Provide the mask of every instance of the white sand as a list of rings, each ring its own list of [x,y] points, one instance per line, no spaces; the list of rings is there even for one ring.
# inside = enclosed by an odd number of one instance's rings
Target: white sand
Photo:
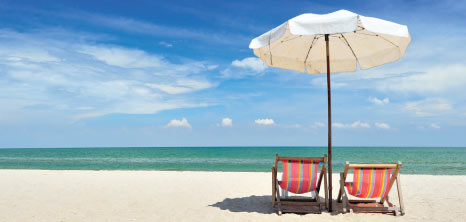
[[[0,170],[0,221],[173,221],[309,221],[313,220],[326,221],[451,221],[466,220],[466,176],[402,175],[402,186],[406,209],[406,215],[401,217],[379,214],[328,214],[330,213],[301,215],[291,214],[277,215],[275,210],[271,205],[271,173],[186,172],[140,171],[60,171],[38,170]],[[336,197],[339,186],[337,175],[335,174],[334,197]],[[396,194],[392,188],[391,196]],[[396,203],[394,195],[392,202]]]

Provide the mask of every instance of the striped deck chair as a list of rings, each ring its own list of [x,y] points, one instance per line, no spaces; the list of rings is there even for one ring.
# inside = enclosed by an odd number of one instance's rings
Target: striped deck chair
[[[341,173],[340,188],[339,194],[337,199],[339,203],[343,201],[343,213],[349,212],[370,212],[391,213],[404,215],[405,213],[400,184],[400,177],[399,173],[401,168],[401,161],[396,164],[350,164],[346,161],[344,172]],[[398,194],[399,207],[389,202],[388,195],[395,181],[396,181]],[[353,169],[353,182],[346,182],[348,169]],[[349,195],[359,199],[350,200],[348,197]],[[388,205],[383,205],[385,201]]]
[[[327,156],[321,157],[280,157],[276,153],[275,164],[272,168],[272,197],[273,207],[278,206],[278,213],[280,216],[283,212],[304,213],[321,213],[322,207],[327,208],[328,205],[326,165],[327,161]],[[304,195],[293,195],[292,197],[280,198],[280,189],[296,194],[303,194],[315,191],[315,198],[303,196]],[[324,179],[325,202],[320,201],[319,193],[323,177]],[[279,162],[282,162],[282,180],[277,180],[277,172]]]

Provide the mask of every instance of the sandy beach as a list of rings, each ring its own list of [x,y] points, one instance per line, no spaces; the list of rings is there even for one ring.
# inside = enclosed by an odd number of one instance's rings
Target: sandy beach
[[[401,217],[379,214],[342,214],[338,212],[306,215],[286,214],[279,216],[271,205],[271,173],[230,172],[191,172],[169,171],[87,171],[15,170],[0,170],[0,188],[1,192],[0,205],[0,221],[309,221],[313,219],[323,221],[453,221],[466,216],[466,205],[460,204],[466,200],[466,176],[402,175],[402,186],[406,209],[406,215]],[[335,185],[334,195],[335,197],[339,186]],[[336,173],[333,180],[338,181]],[[396,195],[392,190],[391,195]],[[341,208],[337,203],[336,208]]]

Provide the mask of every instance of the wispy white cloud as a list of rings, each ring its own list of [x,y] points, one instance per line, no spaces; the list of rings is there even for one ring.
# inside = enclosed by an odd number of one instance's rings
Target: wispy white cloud
[[[232,62],[232,66],[246,69],[250,69],[256,72],[261,72],[268,68],[267,67],[259,58],[255,57],[250,57],[240,60],[235,60]]]
[[[225,127],[231,127],[232,125],[232,119],[227,117],[225,118],[223,118],[221,122],[221,125]]]
[[[219,67],[217,66],[219,65],[208,65],[207,68],[209,70],[213,70]]]
[[[128,49],[120,47],[110,46],[94,46],[86,45],[78,52],[91,55],[95,57],[96,59],[106,63],[106,64],[126,68],[137,68],[156,67],[160,67],[167,64],[161,56],[151,55],[141,50],[132,49]]]
[[[379,99],[376,97],[369,97],[368,100],[372,103],[376,105],[385,105],[389,103],[390,102],[389,98]]]
[[[345,124],[337,122],[333,123],[332,126],[336,128],[347,129],[367,128],[369,128],[371,127],[369,123],[358,121],[356,121],[350,124]]]
[[[388,130],[391,129],[390,125],[386,123],[381,123],[377,122],[373,125],[375,125],[375,127],[382,129]]]
[[[256,124],[261,125],[271,125],[275,124],[275,123],[273,119],[266,118],[264,119],[256,119],[255,122]]]
[[[181,108],[206,106],[208,102],[189,96],[189,93],[214,87],[216,85],[207,79],[208,66],[212,65],[205,62],[190,61],[178,64],[170,62],[163,56],[141,50],[107,45],[97,45],[89,42],[84,39],[77,41],[68,38],[73,33],[65,33],[58,38],[42,33],[21,33],[9,30],[0,30],[0,82],[1,86],[0,93],[4,99],[33,101],[35,109],[54,110],[63,110],[63,115],[69,116],[72,121],[114,113],[143,114],[155,113],[162,110]],[[27,106],[17,108],[25,110],[32,109]],[[183,97],[175,96],[184,92]],[[0,104],[1,107],[9,104]]]
[[[160,45],[164,46],[165,47],[170,48],[174,46],[172,45],[174,44],[170,43],[164,41],[160,41],[159,44]]]
[[[174,25],[169,26],[161,24],[158,24],[142,20],[120,16],[116,16],[78,11],[73,11],[71,12],[58,14],[69,19],[78,20],[82,22],[85,22],[100,26],[130,33],[140,34],[154,36],[158,36],[185,39],[192,39],[207,42],[211,42],[225,44],[238,44],[238,42],[248,42],[249,37],[237,34],[227,33],[229,34],[219,33],[213,30],[204,30],[173,26]]]
[[[462,64],[454,64],[450,65],[446,65],[430,67],[425,71],[406,75],[399,75],[376,83],[376,88],[381,91],[390,91],[406,93],[415,93],[423,95],[428,95],[449,92],[457,90],[462,90],[466,84],[466,65]]]
[[[179,94],[186,93],[192,91],[192,89],[187,87],[180,86],[176,86],[164,84],[160,84],[148,83],[145,85],[151,88],[158,89],[169,94]]]
[[[427,64],[423,63],[420,65],[414,63],[406,63],[397,66],[393,65],[383,66],[367,70],[360,70],[354,73],[348,73],[332,75],[332,88],[343,89],[375,90],[384,93],[394,93],[408,95],[426,96],[443,95],[450,95],[453,93],[466,93],[466,88],[462,87],[466,84],[466,66],[464,63],[449,63],[441,65],[436,65],[436,63]],[[312,85],[322,88],[326,88],[326,78],[323,76],[315,76],[311,82]]]
[[[423,100],[407,102],[403,105],[403,109],[415,115],[420,117],[433,116],[443,114],[451,110],[452,110],[452,106],[447,100],[440,98],[429,98]]]
[[[430,126],[432,128],[436,129],[440,129],[440,126],[439,125],[435,123],[431,123]]]
[[[259,58],[255,57],[249,57],[241,60],[236,60],[232,61],[231,65],[225,69],[221,71],[222,76],[220,77],[227,78],[231,78],[236,79],[243,78],[247,76],[254,76],[263,75],[264,72],[267,68],[266,64],[263,63]]]
[[[215,85],[210,82],[205,80],[183,79],[179,79],[173,84],[160,84],[150,83],[144,84],[147,86],[154,89],[158,89],[169,94],[178,94],[187,93],[199,90],[210,88]]]
[[[318,128],[323,127],[327,124],[325,124],[321,122],[315,122],[309,127],[314,128]]]
[[[175,119],[171,120],[166,126],[167,127],[179,127],[192,128],[187,119],[185,118],[180,119],[182,120]]]
[[[7,61],[16,62],[23,62],[21,61],[30,62],[39,62],[37,63],[46,62],[58,62],[61,60],[60,59],[54,56],[50,55],[50,53],[45,50],[38,48],[31,49],[25,48],[19,48],[15,50],[14,50],[8,46],[3,46],[0,50],[0,56],[5,58]]]

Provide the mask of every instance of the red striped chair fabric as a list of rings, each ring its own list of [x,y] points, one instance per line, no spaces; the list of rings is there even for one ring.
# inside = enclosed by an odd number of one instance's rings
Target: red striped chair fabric
[[[282,163],[283,170],[282,179],[283,180],[278,182],[281,188],[288,191],[292,193],[299,194],[310,192],[316,189],[318,171],[318,167],[324,162],[310,161],[299,160],[301,161],[293,160],[284,160]]]
[[[375,168],[371,169],[365,168],[353,168],[353,182],[346,182],[345,185],[350,195],[360,198],[375,198],[386,197],[388,194],[388,187],[390,182],[391,176],[391,169],[387,168],[388,169]]]

